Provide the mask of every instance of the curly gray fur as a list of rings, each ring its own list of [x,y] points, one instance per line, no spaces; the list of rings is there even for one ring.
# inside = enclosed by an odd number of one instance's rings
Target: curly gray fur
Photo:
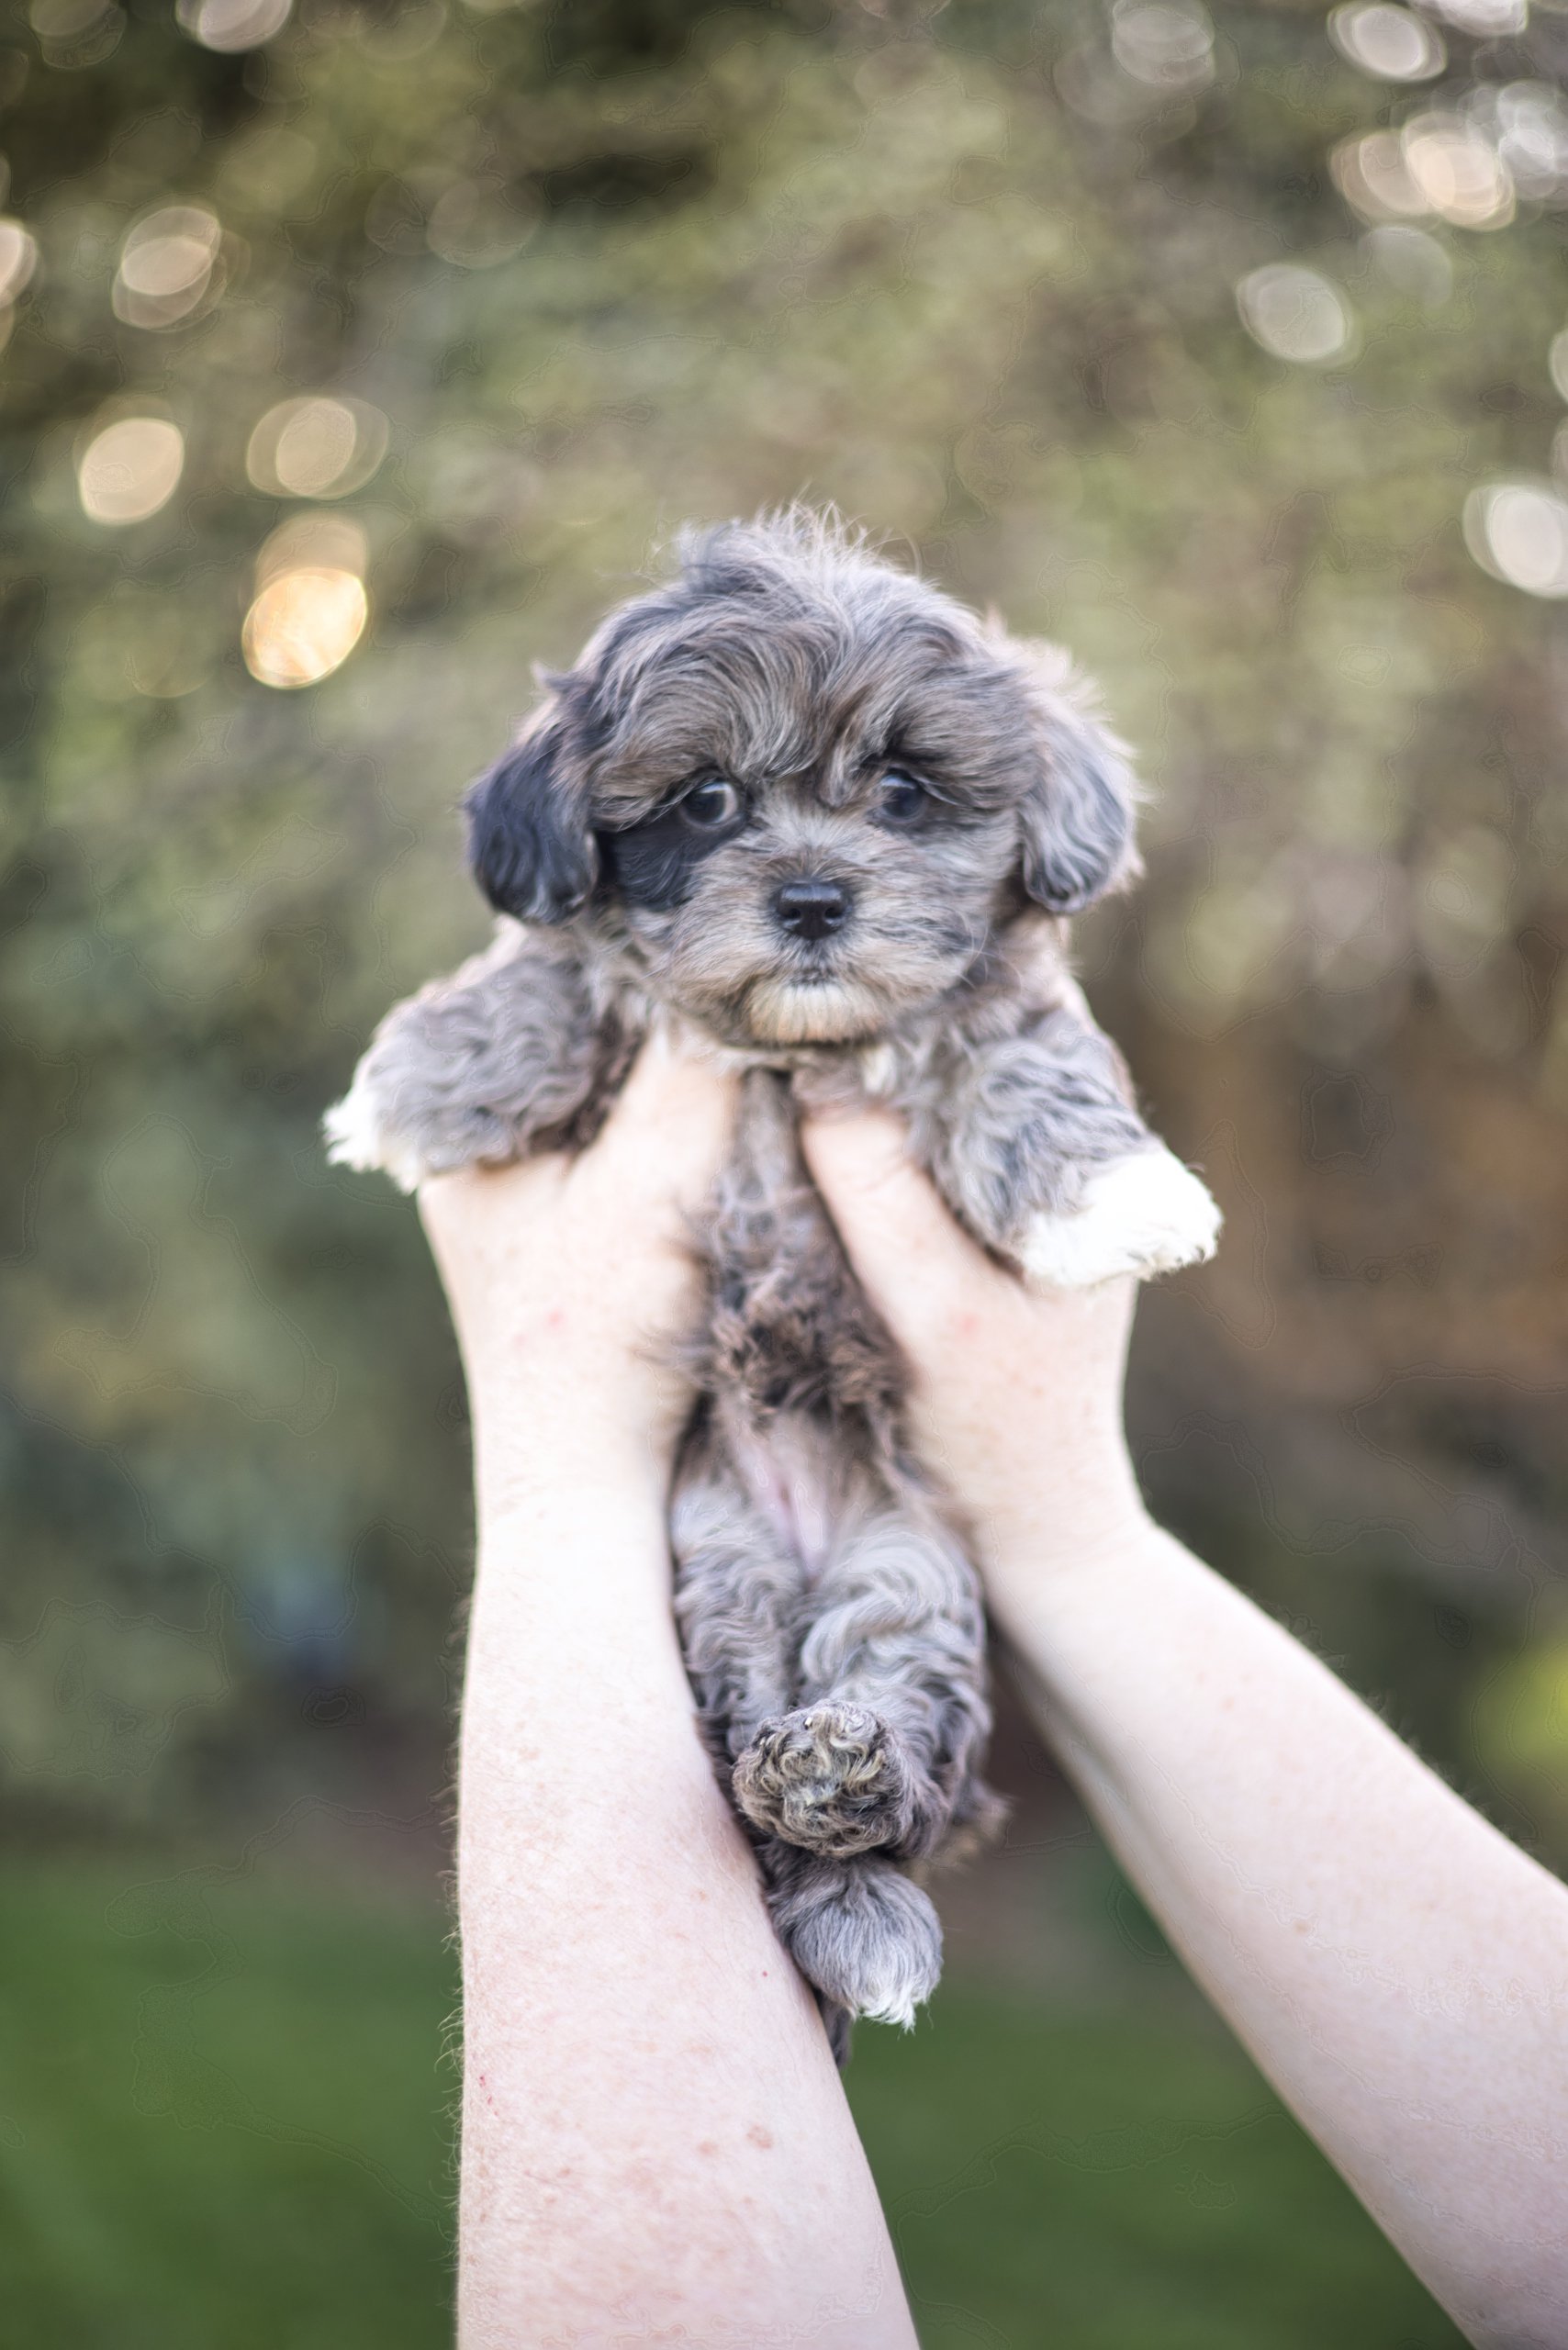
[[[1000,1258],[1058,1281],[1184,1262],[1213,1246],[1213,1204],[1142,1125],[1116,1052],[1092,1024],[1068,973],[1062,917],[1135,871],[1127,758],[1058,652],[1013,642],[826,519],[797,511],[689,538],[677,576],[614,611],[469,798],[474,867],[502,919],[491,949],[388,1014],[329,1126],[335,1156],[417,1182],[428,1172],[586,1144],[599,1126],[651,1021],[663,1012],[701,1030],[747,1064],[734,1150],[700,1237],[706,1307],[685,1351],[699,1399],[677,1466],[669,1510],[678,1615],[705,1737],[755,1846],[778,1931],[817,1991],[841,2054],[853,2014],[908,2021],[938,1977],[941,1932],[927,1894],[906,1873],[988,1831],[999,1810],[979,1776],[989,1725],[981,1599],[960,1528],[908,1446],[902,1363],[854,1277],[799,1153],[801,1100],[876,1094],[905,1118],[912,1150],[970,1233]]]

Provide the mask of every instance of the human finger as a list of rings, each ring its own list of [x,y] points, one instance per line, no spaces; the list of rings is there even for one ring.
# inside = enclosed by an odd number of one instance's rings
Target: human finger
[[[623,1200],[649,1194],[673,1197],[686,1209],[700,1207],[717,1175],[734,1129],[740,1079],[734,1067],[673,1039],[661,1028],[645,1041],[596,1143],[579,1164],[585,1173]]]
[[[902,1125],[887,1112],[876,1111],[842,1117],[812,1117],[801,1129],[806,1160],[861,1281],[895,1333],[909,1337],[935,1317],[978,1306],[991,1287],[1005,1279],[958,1225],[926,1177],[910,1158]]]

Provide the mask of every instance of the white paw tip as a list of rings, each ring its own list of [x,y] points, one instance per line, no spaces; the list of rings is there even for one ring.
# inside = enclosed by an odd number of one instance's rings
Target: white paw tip
[[[861,2011],[866,2020],[885,2023],[908,2031],[913,2030],[915,2022],[915,2006],[913,1998],[907,1993],[890,1992],[885,1995],[874,1993],[870,1995],[870,2002]]]
[[[923,1965],[918,1956],[909,1953],[901,1959],[893,1959],[881,1977],[872,1976],[860,1984],[855,2010],[867,2020],[892,2025],[907,2031],[914,2027],[917,2009],[929,1999],[938,1981],[939,1968],[935,1963]]]
[[[363,1171],[385,1170],[404,1192],[412,1192],[423,1179],[425,1169],[417,1154],[385,1132],[376,1112],[372,1089],[362,1076],[357,1076],[347,1096],[327,1112],[322,1121],[330,1161]]]
[[[1052,1288],[1083,1288],[1128,1272],[1146,1278],[1208,1259],[1215,1253],[1222,1219],[1218,1208],[1202,1181],[1163,1147],[1143,1150],[1098,1170],[1086,1181],[1081,1204],[1073,1214],[1038,1216],[1025,1234],[1017,1256],[1026,1278]]]

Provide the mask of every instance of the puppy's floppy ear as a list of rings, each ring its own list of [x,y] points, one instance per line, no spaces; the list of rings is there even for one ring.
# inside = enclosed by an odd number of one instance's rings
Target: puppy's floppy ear
[[[1127,749],[1103,721],[1092,689],[1077,676],[1066,655],[1052,646],[1026,647],[1028,678],[1040,772],[1022,806],[1022,878],[1030,897],[1051,912],[1065,914],[1082,909],[1116,883],[1136,877],[1138,867],[1133,838],[1137,789]]]
[[[492,906],[521,919],[550,923],[563,922],[585,902],[598,876],[598,852],[588,822],[585,790],[575,774],[567,739],[567,718],[558,703],[547,706],[514,747],[470,787],[465,798],[471,868]]]

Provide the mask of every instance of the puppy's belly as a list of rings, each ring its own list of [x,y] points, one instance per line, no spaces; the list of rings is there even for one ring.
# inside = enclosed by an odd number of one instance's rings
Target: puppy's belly
[[[781,1414],[761,1425],[736,1415],[727,1416],[727,1445],[733,1466],[752,1505],[775,1537],[781,1554],[798,1563],[803,1588],[818,1581],[834,1550],[843,1541],[850,1516],[857,1516],[842,1460],[834,1458],[831,1433],[825,1426],[806,1413]]]

